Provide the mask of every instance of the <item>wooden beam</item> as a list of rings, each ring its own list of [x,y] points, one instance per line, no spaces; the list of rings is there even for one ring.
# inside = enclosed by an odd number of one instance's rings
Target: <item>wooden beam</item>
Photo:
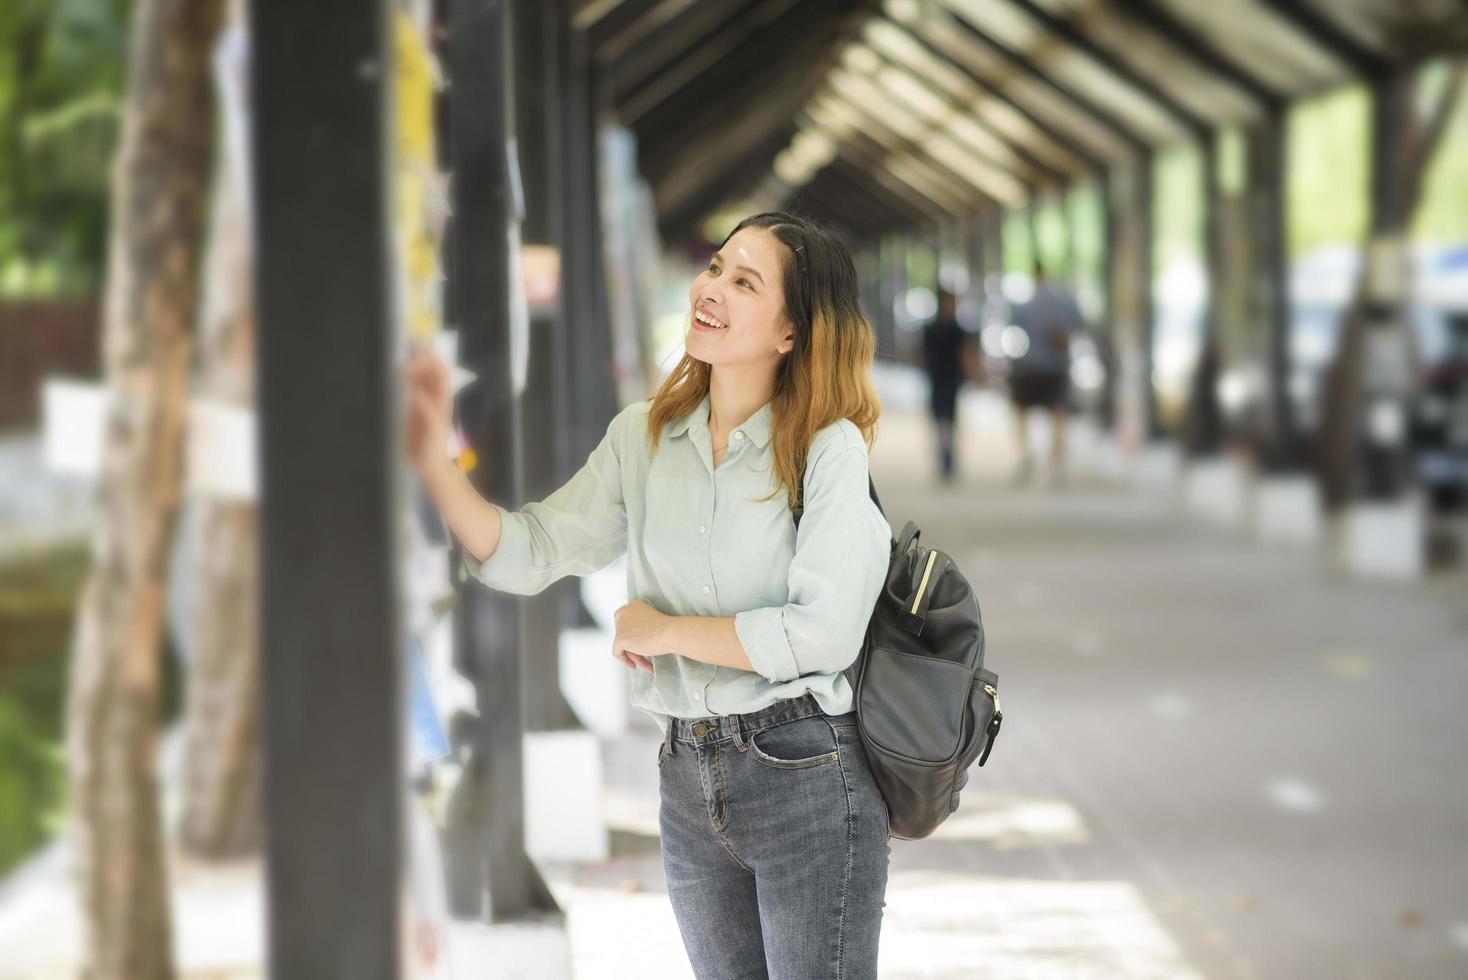
[[[864,214],[852,220],[859,224],[864,217],[873,217],[883,230],[913,224],[914,217],[911,211],[901,202],[894,203],[892,197],[884,189],[869,183],[856,184],[850,181],[841,171],[829,166],[818,173],[798,194],[813,186],[828,197]]]
[[[1020,71],[1108,129],[1136,152],[1145,149],[1149,144],[1131,125],[1089,98],[1058,82],[1047,72],[1043,71],[1025,56],[1017,52],[993,37],[957,13],[947,19],[959,28],[963,36],[980,44]]]
[[[1122,0],[1109,8],[1121,11],[1156,34],[1191,60],[1244,93],[1263,109],[1273,109],[1285,101],[1284,96],[1258,78],[1178,19],[1171,11],[1152,0]]]
[[[837,140],[837,158],[827,167],[846,167],[863,176],[867,181],[879,185],[892,195],[905,203],[914,223],[929,222],[961,212],[964,208],[961,204],[951,203],[934,197],[922,188],[904,181],[887,168],[884,159],[886,151],[879,149],[874,152],[865,148],[858,148],[854,143]]]
[[[639,137],[639,155],[645,174],[654,179],[674,169],[676,162],[696,154],[700,143],[726,129],[733,118],[764,111],[787,120],[803,102],[832,55],[835,34],[826,18],[811,14],[824,3],[815,1],[801,17],[792,17],[789,10],[739,50],[665,102],[633,119],[632,124]],[[631,105],[623,105],[624,114],[632,111]]]
[[[640,29],[639,23],[653,13],[666,0],[622,0],[588,26],[586,30],[593,58],[601,59],[603,48],[625,36],[635,36]]]
[[[948,110],[972,121],[994,139],[1049,181],[1062,182],[1068,175],[1037,158],[1021,144],[996,131],[973,112],[972,108],[961,104],[910,68],[897,62],[871,45],[866,46],[884,64],[906,75],[929,94],[943,103]],[[1012,167],[989,156],[987,151],[950,130],[950,134],[960,139],[994,166],[1007,170],[1030,187],[1036,186],[1035,174],[1015,172]],[[905,97],[889,86],[883,85],[883,89],[893,98],[900,100],[914,112],[918,112]]]
[[[922,47],[930,56],[946,65],[989,96],[1003,102],[1012,110],[1062,148],[1085,161],[1094,170],[1100,170],[1105,164],[1089,150],[1071,137],[1036,116],[985,78],[951,57],[926,38],[915,32],[905,23],[885,17],[885,22],[900,30],[915,43]]]
[[[709,99],[747,93],[751,78],[759,78],[771,65],[781,63],[785,52],[804,48],[807,40],[831,35],[833,6],[830,0],[764,0],[763,11],[779,11],[763,21],[751,16],[740,21],[730,30],[707,39],[689,51],[670,69],[652,76],[617,99],[623,119],[633,124],[678,96],[685,105],[692,101],[704,113]]]
[[[817,179],[828,179],[880,201],[881,205],[897,217],[900,224],[913,225],[930,222],[946,215],[946,212],[937,212],[930,206],[915,205],[910,197],[899,193],[877,175],[854,166],[839,156],[817,174]]]
[[[1022,11],[1058,39],[1085,55],[1169,114],[1199,139],[1204,138],[1211,124],[1158,85],[1139,73],[1125,60],[1102,47],[1067,19],[1056,17],[1032,0],[1004,0]]]
[[[623,96],[687,55],[690,51],[736,27],[739,20],[749,17],[762,0],[705,0],[705,2],[681,10],[679,14],[648,33],[634,47],[607,59],[607,76],[615,96]]]
[[[992,197],[967,174],[931,154],[923,147],[890,126],[882,116],[870,107],[857,104],[833,94],[826,101],[838,104],[843,110],[858,117],[868,132],[881,134],[879,141],[891,150],[902,152],[909,162],[916,163],[924,170],[934,174],[940,183],[954,185],[955,189],[964,189],[959,193],[969,207],[993,201]]]
[[[660,226],[676,229],[701,219],[720,204],[740,199],[751,190],[769,173],[775,157],[788,143],[794,131],[788,126],[768,134],[752,144],[746,144],[742,151],[710,163],[712,169],[696,175],[697,179],[693,183],[680,182],[677,197],[665,200],[660,187],[654,189]]]
[[[1359,74],[1369,79],[1384,76],[1394,68],[1394,60],[1380,54],[1359,41],[1328,15],[1323,13],[1307,0],[1259,0],[1269,9],[1312,43],[1347,65]]]
[[[828,132],[836,142],[839,155],[891,188],[902,188],[898,191],[926,203],[925,210],[934,221],[940,216],[960,214],[970,209],[972,204],[953,192],[950,184],[929,179],[915,184],[891,168],[891,161],[899,157],[898,153],[878,142],[865,132],[847,132],[838,138]],[[820,126],[820,119],[811,118]]]

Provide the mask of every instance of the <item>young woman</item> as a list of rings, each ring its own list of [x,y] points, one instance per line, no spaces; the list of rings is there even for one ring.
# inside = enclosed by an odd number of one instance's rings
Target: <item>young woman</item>
[[[856,657],[888,564],[891,530],[868,494],[868,454],[880,408],[871,379],[875,334],[860,310],[854,264],[845,248],[821,229],[790,213],[762,213],[741,221],[689,288],[690,320],[683,358],[653,399],[623,409],[579,473],[545,500],[511,513],[481,498],[443,452],[451,411],[444,367],[425,355],[409,366],[408,452],[434,502],[464,546],[469,571],[493,589],[532,595],[565,575],[585,575],[627,554],[629,602],[617,614],[612,655],[633,671],[632,702],[660,722],[661,844],[669,894],[694,971],[705,980],[874,978],[888,864],[888,814],[857,737],[851,690],[842,672]],[[798,531],[791,514],[803,502]]]

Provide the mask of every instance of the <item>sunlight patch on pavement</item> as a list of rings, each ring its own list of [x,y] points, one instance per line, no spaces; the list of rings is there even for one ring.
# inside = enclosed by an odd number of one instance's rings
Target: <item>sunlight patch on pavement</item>
[[[660,836],[659,813],[660,800],[654,791],[654,794],[632,792],[619,787],[608,786],[603,788],[602,796],[603,812],[608,830],[656,838]]]
[[[1202,980],[1131,884],[1123,882],[1056,882],[1008,879],[928,871],[894,872],[889,881],[878,970],[883,980],[967,980],[977,977],[1032,978],[1036,980],[1087,978]],[[557,898],[566,912],[575,980],[686,980],[692,976],[667,894],[563,884],[554,886]]]
[[[1172,719],[1180,719],[1188,716],[1192,713],[1193,707],[1191,699],[1176,692],[1162,692],[1150,698],[1149,705],[1153,713],[1161,717]]]
[[[990,843],[999,851],[1060,844],[1083,844],[1089,842],[1091,836],[1078,811],[1068,803],[1058,799],[1010,797],[997,799],[980,797],[973,800],[965,798],[962,807],[939,826],[929,839],[942,840],[982,841]]]
[[[661,891],[631,891],[621,888],[594,888],[577,885],[552,883],[553,892],[566,915],[567,933],[571,949],[572,974],[578,980],[623,980],[633,977],[643,980],[688,980],[693,977],[667,894]]]
[[[934,872],[900,872],[893,875],[888,890],[879,973],[885,980],[952,979],[980,977],[1029,978],[1044,980],[1076,977],[1187,980],[1202,977],[1187,961],[1132,885],[1124,882],[1058,882],[1005,879]]]
[[[1012,599],[1019,608],[1032,609],[1039,608],[1044,602],[1044,592],[1037,583],[1030,581],[1022,581],[1015,584],[1012,590]]]
[[[1320,667],[1329,673],[1345,678],[1354,680],[1364,678],[1374,671],[1374,657],[1358,651],[1338,650],[1319,655],[1316,659]]]
[[[1281,777],[1266,784],[1265,791],[1268,798],[1281,808],[1297,812],[1313,812],[1322,809],[1324,802],[1320,794],[1305,781],[1292,777]]]
[[[1089,658],[1098,656],[1103,652],[1105,643],[1101,634],[1093,630],[1079,630],[1071,635],[1071,648],[1073,652],[1080,656]]]

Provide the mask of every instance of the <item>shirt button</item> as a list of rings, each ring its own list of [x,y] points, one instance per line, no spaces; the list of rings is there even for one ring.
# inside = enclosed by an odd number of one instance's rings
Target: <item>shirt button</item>
[[[711,594],[711,586],[705,585],[703,589],[704,594]]]
[[[702,696],[701,692],[695,691],[692,696],[695,701],[701,700]]]
[[[706,533],[706,526],[701,525],[698,529],[698,534],[702,535]]]
[[[733,438],[737,441],[742,441],[744,437],[743,431],[737,431],[733,434]]]

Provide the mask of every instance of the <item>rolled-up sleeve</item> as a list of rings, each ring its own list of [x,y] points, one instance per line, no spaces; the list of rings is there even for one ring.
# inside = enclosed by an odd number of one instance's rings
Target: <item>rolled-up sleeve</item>
[[[568,482],[541,501],[528,504],[515,513],[497,505],[502,522],[501,540],[495,552],[482,563],[465,554],[463,564],[467,573],[492,588],[513,594],[534,595],[565,576],[589,574],[607,566],[627,551],[627,519],[623,491],[621,454],[626,433],[637,424],[631,407],[614,418],[605,436],[578,472]]]
[[[891,528],[869,496],[867,455],[862,447],[839,445],[829,448],[807,473],[803,514],[797,534],[796,549],[788,572],[788,600],[784,605],[743,611],[734,617],[735,632],[754,670],[774,683],[787,682],[805,674],[838,672],[849,666],[859,654],[870,616],[886,575],[890,554]]]

